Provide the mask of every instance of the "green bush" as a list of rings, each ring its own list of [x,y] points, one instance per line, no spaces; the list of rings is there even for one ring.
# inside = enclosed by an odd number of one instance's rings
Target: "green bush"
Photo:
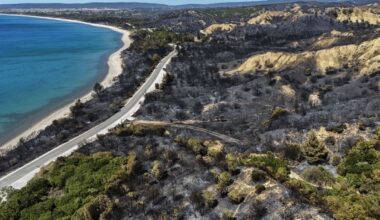
[[[335,145],[336,141],[335,137],[333,136],[329,136],[325,139],[325,143],[329,145]]]
[[[228,169],[230,172],[234,172],[236,171],[239,164],[238,157],[231,153],[228,153],[225,158],[227,165]]]
[[[257,167],[265,171],[274,178],[280,181],[284,181],[288,178],[289,170],[285,162],[282,160],[276,157],[271,153],[269,153],[265,155],[250,155],[242,160],[245,165],[253,166]]]
[[[286,109],[279,107],[277,107],[273,110],[271,118],[273,119],[277,119],[288,114],[288,111]]]
[[[316,133],[310,133],[306,142],[303,147],[303,149],[305,157],[310,164],[318,164],[326,162],[328,158],[328,152],[326,149],[324,144],[318,140],[315,134]]]
[[[253,171],[252,169],[251,177],[254,182],[257,182],[266,180],[266,173],[260,170],[254,169]]]
[[[206,147],[203,145],[203,141],[199,139],[193,138],[191,138],[187,140],[186,145],[188,148],[192,150],[195,154],[206,155],[207,151]]]
[[[104,220],[108,219],[111,214],[114,207],[114,205],[110,198],[105,195],[100,195],[93,199],[83,207],[76,212],[72,218],[74,220],[78,219],[79,220],[96,220],[94,219]]]
[[[375,134],[377,139],[380,139],[380,128],[379,126],[376,130],[376,133]]]
[[[324,168],[320,167],[309,167],[311,168],[308,168],[303,172],[302,176],[308,181],[318,185],[332,185],[335,181],[335,180],[332,174],[325,170]]]
[[[70,107],[70,111],[73,116],[76,117],[80,116],[84,113],[83,111],[84,105],[79,98],[75,103],[75,104]]]
[[[340,124],[340,125],[328,127],[326,129],[327,131],[336,133],[340,134],[344,132],[345,129],[347,129],[347,126],[344,124]]]
[[[228,192],[228,197],[229,199],[232,203],[239,204],[244,201],[245,197],[244,193],[240,191],[242,190],[235,187],[233,188]]]
[[[300,195],[305,197],[306,198],[313,204],[320,204],[322,199],[322,197],[319,193],[316,188],[309,184],[303,181],[291,178],[285,182],[285,184],[286,186],[293,191]]]
[[[341,161],[341,158],[338,156],[334,156],[332,159],[332,165],[334,166],[338,166]]]
[[[169,43],[174,43],[188,41],[193,39],[191,37],[186,34],[178,34],[169,30],[162,28],[161,29],[157,29],[152,31],[143,30],[139,30],[135,32],[133,38],[134,36],[136,43],[133,44],[132,47],[139,47],[137,48],[133,48],[136,49],[141,49],[144,51],[155,49],[167,48]]]
[[[297,161],[302,159],[302,152],[301,147],[297,144],[291,143],[293,144],[287,144],[285,148],[283,150],[283,157],[290,160],[294,160]]]
[[[161,162],[162,161],[155,160],[157,161],[154,161],[151,169],[151,173],[155,178],[160,179],[162,178],[163,174],[163,166]]]
[[[218,205],[217,194],[215,192],[209,191],[205,190],[207,191],[203,191],[202,194],[203,201],[207,208],[213,208]]]
[[[118,112],[124,105],[125,103],[121,100],[116,100],[112,102],[109,107],[114,113]]]
[[[236,219],[232,216],[234,216],[234,212],[231,210],[224,210],[223,213],[223,219],[226,220],[233,220]]]
[[[338,170],[339,174],[344,175],[348,173],[355,174],[365,174],[369,175],[372,171],[374,167],[376,167],[379,162],[380,153],[374,147],[375,141],[369,141],[359,140],[352,149],[350,149],[342,163],[338,166]]]
[[[118,126],[113,129],[112,131],[115,135],[120,136],[132,136],[130,135],[145,137],[143,136],[153,135],[162,136],[164,135],[166,130],[163,126],[157,125],[152,125],[132,124],[126,124],[126,123]]]
[[[218,186],[222,188],[227,186],[231,184],[232,183],[231,174],[229,172],[226,171],[222,172],[222,173],[218,175]]]
[[[256,193],[258,194],[260,194],[267,189],[266,188],[265,186],[261,184],[257,184],[255,187]]]
[[[137,156],[135,152],[130,152],[127,158],[126,170],[126,174],[130,176],[131,175],[135,174],[137,166],[138,161],[137,160]]]
[[[208,155],[214,158],[219,158],[223,156],[224,152],[224,148],[223,144],[218,141],[206,141],[205,144],[207,148],[207,155]]]

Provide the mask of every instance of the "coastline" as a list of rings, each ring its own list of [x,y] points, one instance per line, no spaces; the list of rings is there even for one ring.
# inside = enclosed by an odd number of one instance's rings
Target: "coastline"
[[[0,15],[26,17],[43,19],[63,21],[66,22],[76,23],[93,26],[95,27],[106,28],[111,30],[122,34],[121,40],[122,42],[122,47],[115,52],[110,55],[107,62],[108,68],[107,74],[105,76],[99,83],[105,88],[109,87],[114,83],[114,78],[121,74],[123,70],[121,53],[128,48],[132,42],[130,36],[130,32],[126,30],[112,26],[107,25],[90,23],[81,21],[61,18],[47,17],[40,16],[11,14],[6,14],[0,13]],[[3,153],[8,151],[14,148],[19,142],[20,138],[27,138],[32,136],[38,134],[39,131],[44,129],[48,126],[55,120],[65,117],[69,116],[70,112],[70,107],[79,99],[83,102],[90,100],[92,97],[93,91],[89,91],[89,92],[82,96],[76,97],[73,101],[66,105],[53,111],[43,118],[36,123],[35,123],[25,130],[0,146],[0,152]]]

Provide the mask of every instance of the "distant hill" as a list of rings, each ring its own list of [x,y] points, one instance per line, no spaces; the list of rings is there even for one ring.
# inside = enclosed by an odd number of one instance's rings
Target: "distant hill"
[[[168,5],[160,4],[146,3],[128,2],[109,2],[107,3],[82,3],[84,4],[76,3],[69,4],[61,3],[36,3],[14,4],[0,4],[0,8],[7,9],[28,9],[35,8],[54,9],[58,9],[63,8],[67,9],[82,8],[105,8],[120,9],[129,8],[133,9],[138,8],[154,8],[161,9],[170,7]]]
[[[215,3],[213,4],[189,4],[174,6],[177,8],[212,8],[233,7],[240,7],[253,6],[260,5],[279,4],[297,2],[324,2],[328,3],[333,2],[339,2],[341,1],[333,0],[300,0],[266,0],[264,1],[256,1],[236,2]]]
[[[55,9],[66,8],[64,9],[85,8],[93,9],[96,8],[101,8],[124,9],[148,9],[152,8],[157,9],[171,9],[200,8],[210,8],[233,7],[239,7],[260,5],[273,4],[285,3],[300,2],[312,2],[329,3],[344,2],[358,4],[365,4],[378,2],[378,0],[351,0],[347,1],[339,0],[302,0],[304,1],[296,0],[267,0],[263,1],[258,1],[236,2],[217,3],[211,4],[191,4],[177,5],[173,6],[171,5],[148,3],[126,2],[102,3],[85,3],[81,4],[77,3],[70,4],[56,3],[36,3],[14,4],[0,4],[0,9],[30,9],[34,8]]]

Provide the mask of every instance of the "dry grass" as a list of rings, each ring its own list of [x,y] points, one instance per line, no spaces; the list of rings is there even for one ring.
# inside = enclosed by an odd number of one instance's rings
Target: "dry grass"
[[[203,30],[202,31],[203,34],[210,35],[217,31],[223,31],[230,32],[236,28],[237,26],[236,24],[232,24],[226,23],[228,24],[213,24],[209,26]]]
[[[364,8],[355,7],[351,9],[353,10],[346,8],[342,8],[337,10],[337,20],[342,22],[345,21],[349,21],[355,23],[359,23],[368,22],[368,23],[373,25],[380,24],[380,15],[378,14],[373,13],[370,9]]]
[[[252,25],[256,25],[258,24],[263,25],[267,25],[271,24],[272,20],[277,19],[285,19],[291,16],[291,13],[282,11],[267,11],[249,20],[247,23]]]
[[[252,56],[237,68],[228,72],[230,74],[240,74],[251,73],[255,71],[281,71],[285,70],[304,71],[309,68],[316,72],[325,73],[327,69],[331,68],[336,69],[340,69],[347,65],[354,65],[358,68],[358,72],[363,75],[372,73],[380,69],[380,38],[364,42],[358,45],[353,44],[325,49],[317,51],[298,53],[272,52],[268,52]]]

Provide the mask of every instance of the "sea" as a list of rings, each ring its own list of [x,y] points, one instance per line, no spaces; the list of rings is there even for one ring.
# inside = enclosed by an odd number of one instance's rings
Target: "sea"
[[[108,29],[77,23],[37,18],[14,16],[0,15],[0,145],[31,126],[50,113],[70,103],[89,92],[95,83],[102,80],[108,72],[107,60],[110,55],[122,46],[121,34]]]

